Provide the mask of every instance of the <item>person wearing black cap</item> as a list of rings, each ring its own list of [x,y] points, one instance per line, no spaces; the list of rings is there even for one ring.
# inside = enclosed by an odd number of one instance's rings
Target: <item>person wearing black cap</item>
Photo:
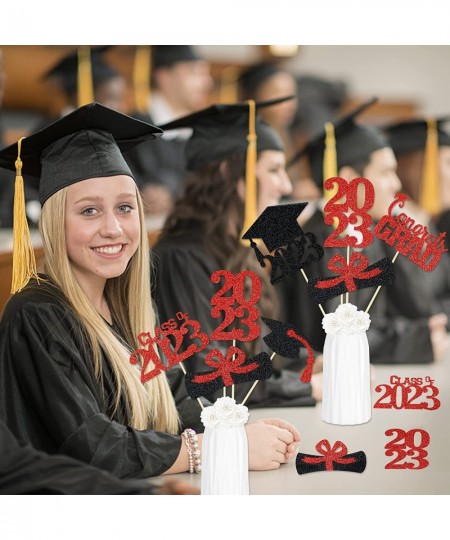
[[[385,128],[386,134],[397,158],[399,175],[403,184],[405,193],[416,203],[425,214],[420,217],[434,224],[442,231],[447,233],[447,239],[450,233],[450,228],[443,228],[442,224],[450,210],[450,133],[443,127],[450,121],[450,117],[441,117],[439,118],[419,119],[397,122]]]
[[[4,422],[0,421],[0,495],[48,494],[91,495],[99,494],[104,495],[119,494],[123,495],[184,494],[199,494],[199,490],[192,488],[189,484],[173,480],[160,487],[142,479],[132,480],[120,479],[100,469],[62,455],[52,455],[36,450],[29,444],[21,444],[11,432]]]
[[[82,46],[75,50],[65,55],[43,74],[42,79],[45,83],[54,88],[64,96],[65,106],[58,112],[57,116],[47,115],[40,119],[36,125],[32,126],[31,132],[39,131],[56,120],[68,114],[78,107],[90,102],[95,101],[109,108],[123,112],[124,101],[126,86],[125,79],[117,70],[104,60],[103,55],[111,46],[94,47]],[[27,219],[31,225],[36,226],[39,219],[40,209],[38,193],[39,189],[34,179],[24,174]]]
[[[235,273],[248,268],[261,276],[263,293],[259,306],[261,315],[276,318],[276,293],[270,284],[266,273],[257,265],[252,252],[241,243],[242,231],[246,231],[256,218],[267,206],[277,205],[283,196],[290,196],[292,186],[286,172],[282,141],[275,131],[256,114],[254,132],[248,118],[255,112],[247,102],[231,105],[214,105],[204,110],[165,125],[164,130],[192,127],[193,133],[186,145],[185,154],[190,175],[187,179],[185,195],[177,202],[173,211],[169,216],[154,250],[156,265],[156,301],[162,319],[168,319],[181,309],[191,314],[201,323],[202,331],[210,335],[221,321],[212,317],[210,301],[219,288],[210,281],[211,274],[218,269],[227,269]],[[278,368],[275,376],[258,384],[247,402],[248,406],[314,405],[311,385],[299,381],[299,361],[296,372]],[[204,352],[185,361],[187,371],[205,371]],[[257,340],[247,344],[238,344],[244,347],[249,344],[246,355],[260,353],[265,344]],[[238,403],[247,393],[252,383],[243,383],[236,386],[235,395]],[[255,175],[252,163],[248,158],[255,133],[257,154]],[[230,343],[212,341],[208,347],[226,351]],[[320,398],[320,375],[313,378],[315,396]],[[256,111],[278,103],[278,101],[256,102]],[[213,399],[221,395],[220,391],[207,398]]]
[[[103,56],[110,46],[93,47],[82,47],[64,56],[45,73],[42,78],[45,82],[57,88],[64,96],[66,102],[64,107],[59,114],[60,118],[87,102],[81,93],[85,92],[84,86],[88,86],[87,94],[93,93],[89,97],[88,101],[95,101],[111,109],[123,112],[126,84],[124,78],[115,68],[105,61]],[[32,131],[38,131],[57,118],[44,118]],[[80,64],[86,55],[88,70],[83,71]]]
[[[151,47],[152,65],[152,92],[148,111],[145,115],[133,113],[134,116],[158,125],[163,124],[180,117],[197,111],[206,105],[212,88],[212,82],[209,63],[199,56],[195,48],[189,45],[155,45]],[[192,132],[188,129],[167,132],[154,144],[148,145],[144,143],[129,153],[127,159],[141,189],[146,205],[146,210],[148,214],[166,216],[172,207],[175,200],[183,193],[186,168],[183,151],[187,139]]]
[[[131,351],[139,348],[138,335],[144,331],[154,332],[156,317],[151,302],[147,235],[145,227],[141,197],[122,152],[144,139],[149,140],[161,134],[161,129],[92,102],[78,109],[42,130],[0,151],[0,165],[16,171],[16,183],[14,235],[13,295],[6,305],[0,324],[0,415],[17,438],[31,443],[36,449],[71,456],[106,470],[120,477],[143,477],[186,471],[189,467],[188,451],[191,444],[201,446],[201,437],[189,430],[189,444],[178,434],[181,422],[164,372],[142,385],[139,369],[130,363]],[[298,441],[298,431],[287,423],[276,428],[268,421],[248,425],[246,429],[249,443],[249,466],[254,469],[272,468],[292,456],[294,440]],[[39,179],[42,210],[40,226],[44,249],[44,275],[37,274],[24,213],[22,170]],[[185,399],[190,403],[200,412],[197,401]]]
[[[438,355],[437,339],[445,325],[445,319],[430,294],[423,285],[422,271],[406,258],[398,257],[395,263],[396,277],[395,283],[388,288],[382,287],[370,311],[371,325],[368,334],[372,363],[424,363],[433,361]],[[292,162],[303,156],[307,157],[313,178],[322,191],[324,178],[339,176],[347,180],[362,176],[371,180],[375,191],[375,201],[369,212],[375,223],[386,213],[397,192],[401,192],[401,184],[396,172],[396,160],[394,154],[382,132],[373,127],[355,122],[355,118],[376,100],[371,100],[347,115],[327,125],[327,129],[308,143],[297,153]],[[321,323],[322,315],[317,305],[310,299],[302,275],[296,275],[287,278],[280,286],[283,290],[284,306],[287,320],[298,325],[301,320],[306,335],[317,344],[323,344],[325,336]],[[324,223],[324,214],[318,210],[303,228],[316,234],[318,243],[322,245],[333,229]],[[386,256],[391,260],[396,252],[375,237],[373,243],[362,251],[372,263]],[[323,259],[308,268],[308,278],[330,276],[327,264],[333,255],[343,251],[335,248],[327,248]],[[361,310],[367,307],[374,293],[374,287],[353,291],[349,300]],[[339,302],[338,297],[325,303],[324,308],[327,313],[334,310]],[[328,167],[333,160],[329,151],[335,138],[335,167]]]
[[[450,222],[450,133],[444,128],[450,117],[444,116],[439,118],[415,119],[397,122],[385,128],[386,135],[398,161],[398,172],[404,188],[404,192],[411,198],[412,216],[423,225],[427,226],[431,233],[436,234],[443,231],[447,234],[445,242],[449,248]],[[450,264],[447,257],[446,256],[432,272],[426,273],[422,276],[423,285],[427,287],[435,302],[446,316],[450,318]],[[447,349],[449,340],[446,329],[442,329],[442,346]]]

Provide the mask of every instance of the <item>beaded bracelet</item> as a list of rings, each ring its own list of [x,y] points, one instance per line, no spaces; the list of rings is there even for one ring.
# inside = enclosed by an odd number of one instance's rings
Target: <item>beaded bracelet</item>
[[[189,464],[189,473],[201,473],[201,452],[199,448],[198,441],[198,437],[196,433],[193,429],[187,428],[181,434],[185,440],[188,454]]]

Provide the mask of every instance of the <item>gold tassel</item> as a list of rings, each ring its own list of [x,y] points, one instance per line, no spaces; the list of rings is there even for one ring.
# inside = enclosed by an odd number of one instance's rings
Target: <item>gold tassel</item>
[[[334,127],[330,121],[325,124],[326,137],[325,142],[323,169],[323,181],[325,182],[328,178],[337,177],[338,175],[337,165],[336,142],[335,138]],[[323,189],[323,196],[326,202],[337,192],[337,186],[334,186],[333,190],[327,190]]]
[[[431,216],[435,216],[441,211],[440,192],[438,161],[438,140],[437,123],[435,119],[427,119],[427,137],[424,155],[424,162],[422,171],[421,186],[419,200],[420,206],[428,212]]]
[[[151,92],[150,87],[151,83],[150,79],[151,75],[151,50],[150,46],[137,46],[135,54],[133,72],[133,82],[134,92],[135,108],[139,113],[148,114]]]
[[[16,171],[13,219],[13,263],[11,293],[13,294],[25,287],[32,277],[38,279],[33,246],[31,241],[31,237],[27,221],[25,207],[24,184],[22,174],[22,161],[20,157],[22,140],[26,137],[22,137],[18,142],[18,156],[15,163]]]
[[[246,166],[245,199],[245,209],[243,230],[241,236],[246,232],[258,217],[257,210],[257,184],[256,173],[257,151],[257,141],[255,121],[256,113],[255,100],[248,100],[249,110],[249,127],[247,139],[248,143],[247,150]],[[243,244],[248,245],[246,241],[242,241]]]
[[[323,169],[323,185],[328,178],[337,177],[338,173],[336,145],[334,126],[330,121],[325,124],[325,129],[326,133],[324,154]],[[335,183],[332,190],[326,190],[323,186],[323,198],[326,204],[336,193],[338,188]],[[336,228],[339,222],[338,218],[334,217],[332,226]]]
[[[81,46],[78,50],[78,81],[77,79],[78,87],[78,108],[94,101],[94,94],[91,61],[91,54],[89,46]]]
[[[239,71],[235,66],[229,66],[222,70],[220,77],[220,103],[236,103],[238,99],[237,82]]]

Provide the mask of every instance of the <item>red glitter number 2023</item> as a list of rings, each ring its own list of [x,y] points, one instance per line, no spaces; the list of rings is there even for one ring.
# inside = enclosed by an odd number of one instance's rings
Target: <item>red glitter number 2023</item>
[[[335,184],[337,185],[337,192],[326,204],[324,208],[325,215],[324,222],[328,225],[333,225],[335,219],[338,219],[338,223],[335,229],[324,242],[324,247],[345,247],[349,246],[357,248],[367,247],[373,240],[373,234],[369,229],[372,223],[372,218],[367,211],[373,206],[375,198],[374,188],[371,182],[367,179],[362,177],[356,178],[348,182],[344,179],[340,177],[333,177],[326,180],[324,184],[325,189],[329,190],[333,189]],[[348,234],[343,237],[340,237],[345,231],[349,224],[355,225],[353,230],[361,232],[362,238],[359,243],[356,237]],[[361,183],[364,187],[364,200],[361,207],[358,204],[358,188]],[[341,203],[336,202],[345,197],[345,202]]]
[[[386,450],[385,455],[389,457],[396,455],[393,460],[386,464],[385,469],[424,469],[429,465],[429,461],[425,459],[429,453],[424,449],[429,445],[430,439],[428,432],[422,429],[414,429],[406,432],[401,429],[395,428],[386,431],[384,435],[389,436],[396,435],[393,440],[387,443],[385,447]],[[416,436],[418,436],[418,440],[416,443]],[[399,462],[408,459],[402,463]]]
[[[259,312],[255,305],[259,300],[261,296],[261,283],[259,278],[255,273],[248,271],[243,271],[235,275],[231,272],[227,270],[218,270],[211,275],[211,282],[218,284],[223,277],[224,283],[222,287],[212,298],[210,304],[214,306],[211,312],[212,317],[217,318],[224,314],[224,321],[215,329],[211,336],[211,340],[226,340],[251,341],[257,338],[260,333],[260,327],[256,322],[259,316]],[[245,329],[239,328],[224,330],[232,325],[237,317],[240,324],[246,326],[248,330],[246,335]],[[247,300],[245,297],[245,279],[250,278],[250,296]]]

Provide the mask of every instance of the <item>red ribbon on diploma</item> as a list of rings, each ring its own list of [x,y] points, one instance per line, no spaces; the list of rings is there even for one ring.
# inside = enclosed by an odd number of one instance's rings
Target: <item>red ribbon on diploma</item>
[[[206,355],[205,363],[216,370],[214,372],[202,374],[197,374],[192,380],[193,383],[202,383],[209,382],[219,377],[222,377],[225,386],[230,386],[234,384],[230,373],[247,373],[255,370],[258,366],[258,362],[253,362],[246,366],[241,366],[246,360],[245,353],[236,347],[229,347],[225,357],[223,355],[219,349],[213,349]],[[236,359],[232,359],[236,354]]]
[[[368,259],[360,253],[353,253],[350,258],[349,263],[347,263],[344,257],[339,254],[332,257],[329,262],[328,268],[340,276],[333,279],[322,280],[317,282],[315,286],[316,288],[325,289],[333,287],[344,281],[348,293],[357,290],[354,279],[368,279],[378,275],[383,271],[379,267],[369,271],[365,271],[368,265]]]
[[[324,439],[317,443],[316,447],[315,447],[318,453],[322,454],[323,457],[311,457],[307,456],[303,457],[302,462],[310,464],[315,464],[325,462],[326,470],[329,471],[333,471],[333,462],[344,464],[354,463],[357,460],[353,457],[349,458],[344,458],[343,456],[347,455],[348,451],[346,445],[340,441],[336,441],[332,448],[328,440]]]

